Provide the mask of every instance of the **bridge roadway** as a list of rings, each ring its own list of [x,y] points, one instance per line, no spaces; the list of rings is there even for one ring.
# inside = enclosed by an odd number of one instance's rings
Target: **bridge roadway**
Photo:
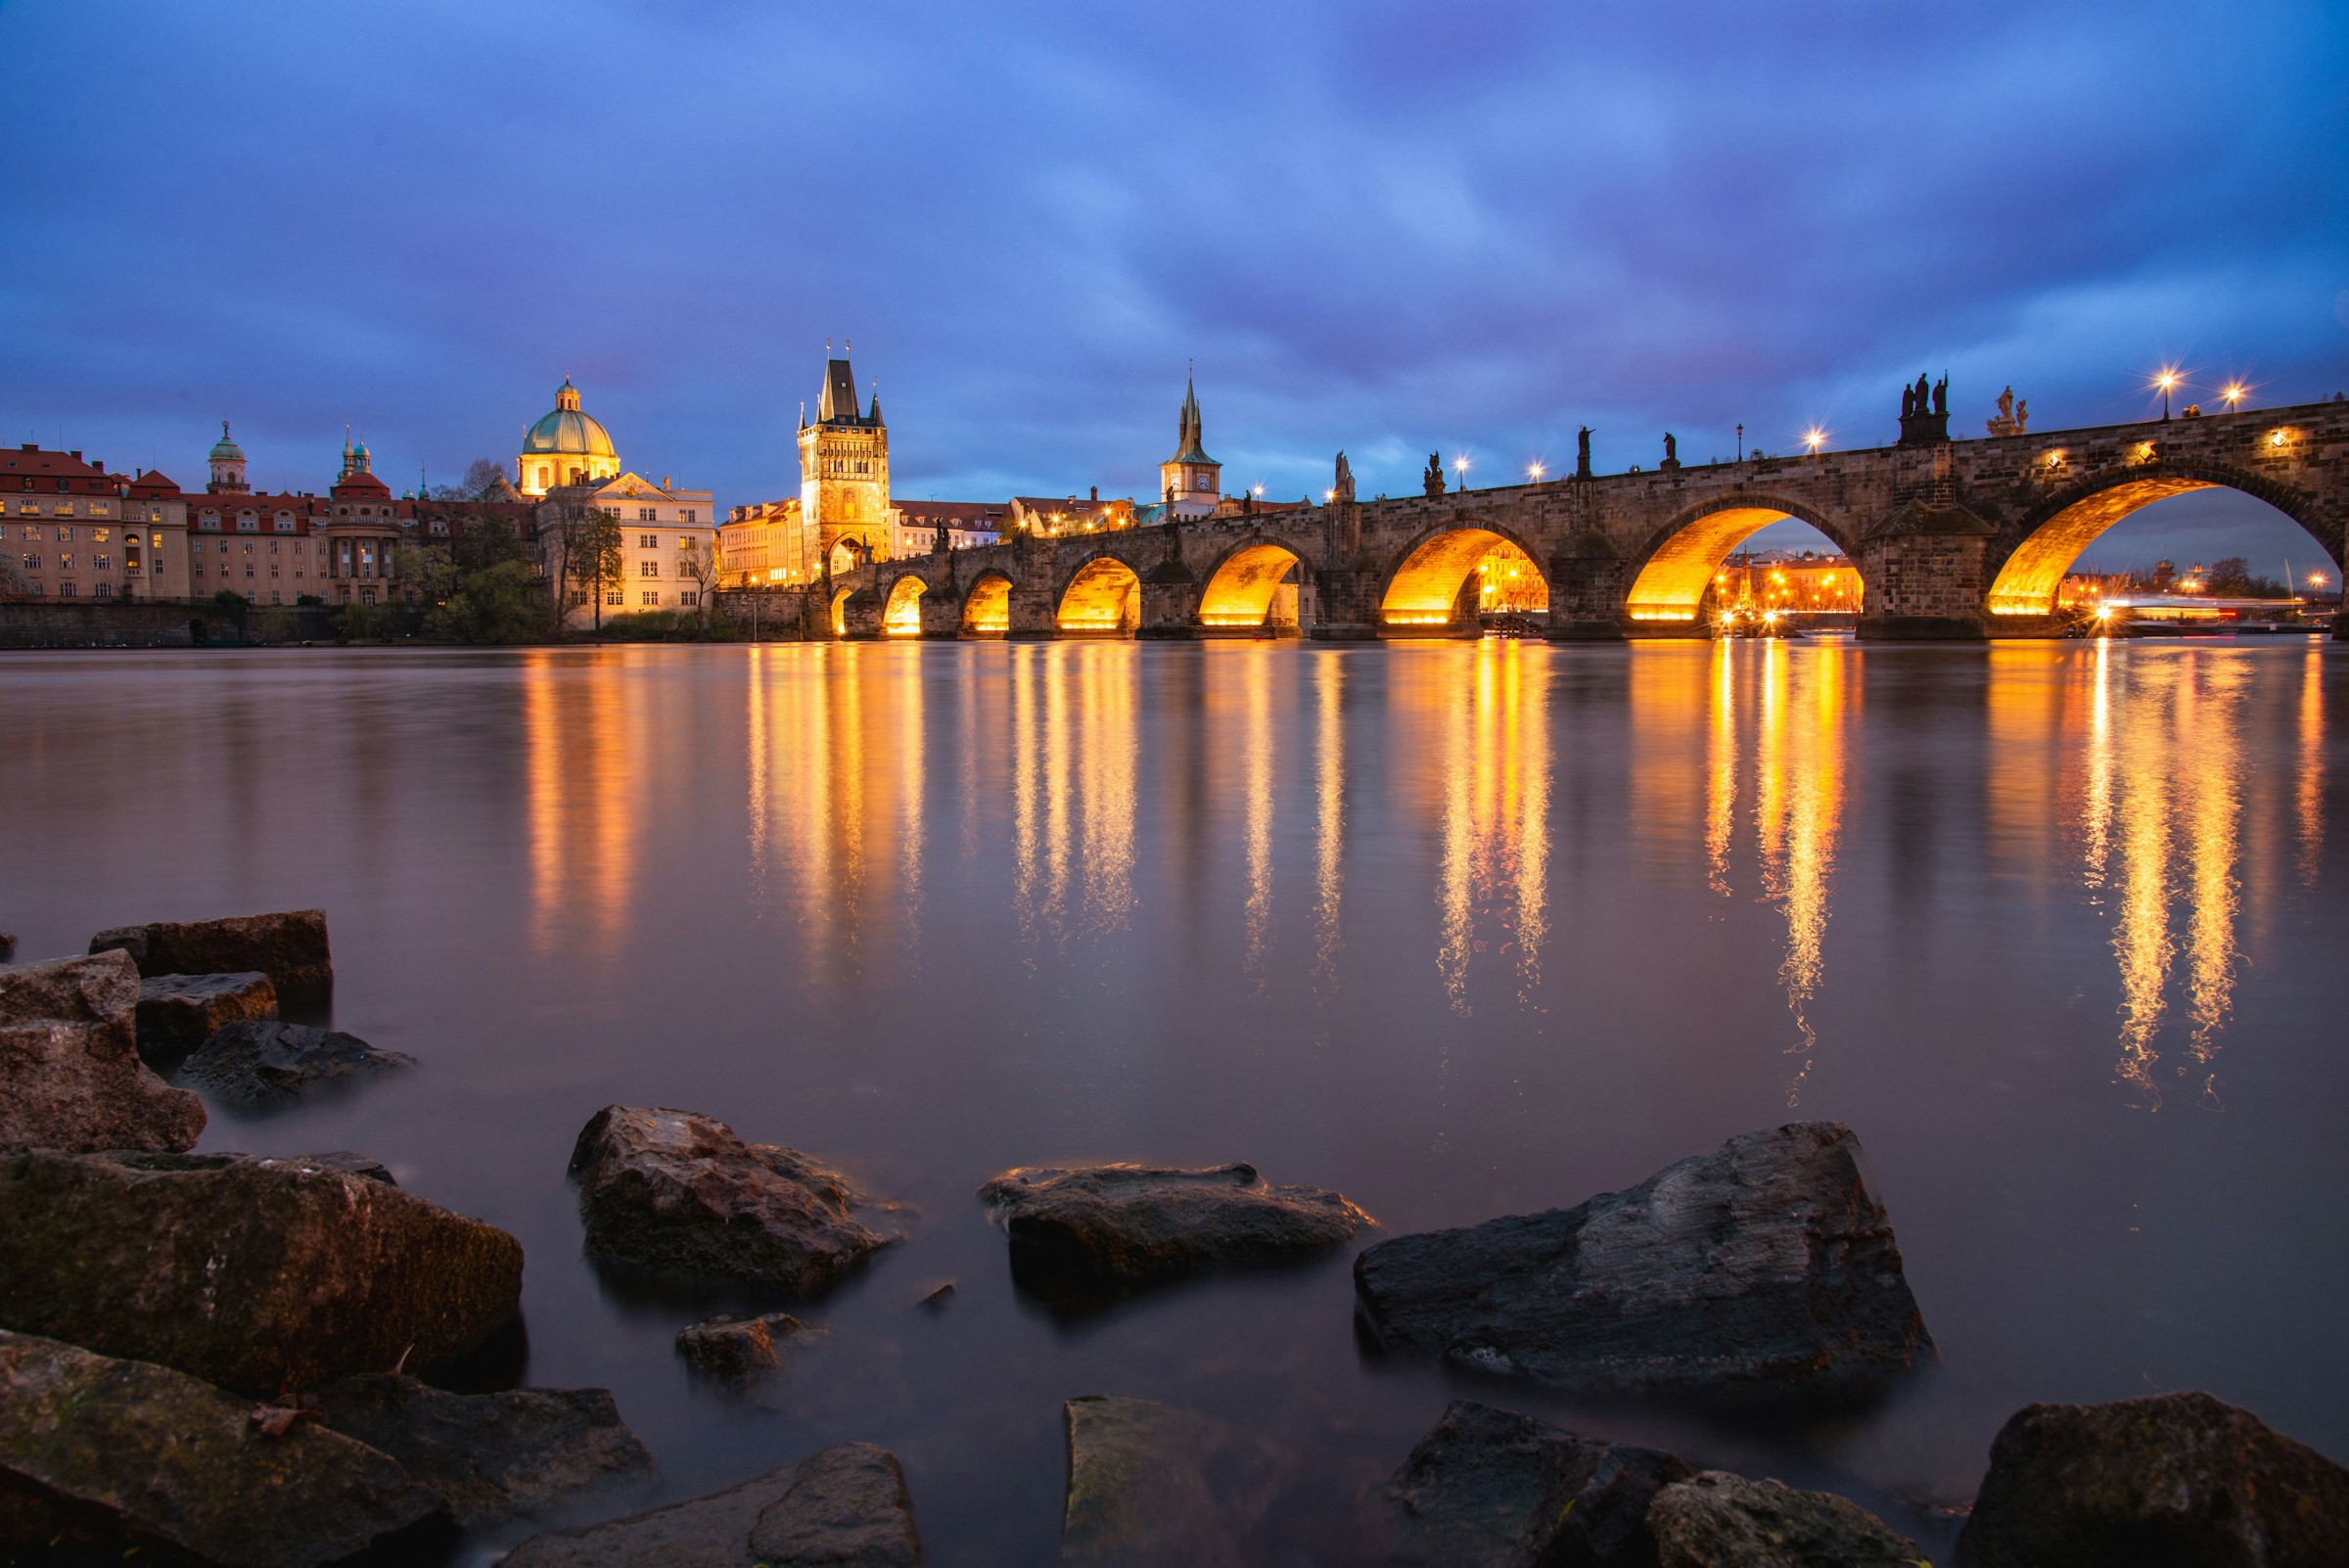
[[[1475,634],[1476,566],[1506,544],[1530,556],[1545,581],[1553,640],[1707,635],[1705,591],[1727,557],[1755,530],[1789,517],[1815,526],[1855,563],[1864,587],[1859,635],[1876,638],[1972,638],[2048,633],[2059,580],[2088,542],[2145,504],[2187,491],[2223,485],[2263,499],[2305,528],[2340,571],[2349,517],[2349,401],[2124,425],[1673,467],[1398,498],[1099,532],[1022,535],[990,547],[864,564],[808,595],[810,635],[969,637],[1259,635],[1264,629],[1335,639]]]

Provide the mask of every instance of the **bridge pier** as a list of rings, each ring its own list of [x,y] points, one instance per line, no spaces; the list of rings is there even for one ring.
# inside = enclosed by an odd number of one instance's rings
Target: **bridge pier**
[[[1985,614],[1990,578],[1986,553],[1998,530],[1961,505],[1911,498],[1862,531],[1855,563],[1862,578],[1863,598],[1856,635],[1867,640],[1978,640],[1990,634]]]
[[[1547,571],[1549,617],[1548,637],[1553,641],[1620,641],[1627,635],[1624,606],[1629,590],[1631,573],[1612,541],[1597,529],[1581,529],[1551,557]]]
[[[1041,585],[1016,586],[1009,591],[1007,638],[1014,640],[1047,639],[1058,635],[1057,605],[1047,576]]]
[[[1200,636],[1199,617],[1202,589],[1195,576],[1177,555],[1170,554],[1169,559],[1143,576],[1140,580],[1138,622],[1132,632],[1137,638],[1148,640],[1188,640]]]
[[[841,636],[849,640],[872,640],[881,637],[886,607],[885,595],[875,586],[865,586],[852,591],[841,607]]]

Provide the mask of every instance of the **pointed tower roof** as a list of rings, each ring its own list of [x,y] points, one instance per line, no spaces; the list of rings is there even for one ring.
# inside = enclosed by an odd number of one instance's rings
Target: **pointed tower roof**
[[[873,391],[868,420],[871,425],[878,427],[884,424],[876,382]]]
[[[858,402],[850,359],[844,356],[829,358],[819,394],[816,417],[819,424],[855,423],[858,419]]]
[[[1203,449],[1202,417],[1193,380],[1186,376],[1186,393],[1179,417],[1177,451],[1168,462],[1218,465]]]

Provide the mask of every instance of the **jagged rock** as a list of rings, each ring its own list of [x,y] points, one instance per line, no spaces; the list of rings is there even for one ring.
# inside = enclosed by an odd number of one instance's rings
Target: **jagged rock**
[[[348,1085],[359,1079],[413,1069],[418,1062],[404,1053],[379,1049],[347,1033],[255,1018],[229,1024],[214,1031],[182,1064],[176,1076],[179,1084],[202,1090],[244,1110],[264,1110],[284,1107],[316,1090]]]
[[[1257,1545],[1267,1516],[1295,1476],[1294,1457],[1266,1440],[1188,1410],[1133,1397],[1090,1396],[1068,1401],[1064,1407],[1071,1460],[1060,1558],[1065,1568],[1237,1568],[1261,1560]]]
[[[1366,1250],[1355,1263],[1360,1317],[1371,1337],[1390,1350],[1440,1357],[1463,1367],[1589,1391],[1625,1394],[1672,1392],[1744,1401],[1799,1399],[1820,1405],[1866,1400],[1933,1354],[1885,1212],[1859,1173],[1857,1137],[1838,1123],[1805,1123],[1734,1137],[1713,1154],[1681,1161],[1629,1191],[1600,1195],[1576,1208],[1496,1220],[1474,1227],[1401,1237]]]
[[[721,1379],[745,1383],[780,1366],[779,1344],[824,1335],[825,1329],[808,1325],[788,1314],[777,1313],[748,1317],[715,1316],[686,1327],[675,1338],[676,1351],[699,1373]]]
[[[0,932],[0,963],[13,961],[17,939],[12,933]]]
[[[312,909],[191,922],[159,922],[109,929],[91,939],[91,953],[112,949],[127,951],[143,976],[261,971],[281,990],[292,992],[314,990],[332,985],[332,966],[324,911]]]
[[[398,1183],[392,1172],[381,1162],[371,1157],[350,1151],[330,1151],[297,1155],[290,1158],[312,1165],[342,1172],[396,1187]]]
[[[380,1374],[340,1380],[317,1391],[325,1426],[392,1456],[414,1479],[444,1498],[458,1526],[471,1529],[539,1514],[583,1489],[650,1477],[652,1456],[621,1420],[609,1390],[518,1390],[480,1395],[449,1394],[403,1375]]]
[[[135,1015],[141,989],[136,969],[124,955],[109,952],[0,971],[0,1148],[183,1150],[193,1147],[207,1120],[196,1095],[171,1087],[146,1066],[136,1050]]]
[[[1993,1443],[1990,1467],[1956,1547],[1955,1568],[2134,1567],[2143,1564],[2192,1564],[2199,1568],[2313,1568],[2349,1561],[2349,1470],[2207,1393],[2183,1392],[2097,1406],[2033,1405],[2011,1416]]]
[[[1655,1544],[1659,1568],[1931,1568],[1919,1547],[1860,1506],[1832,1494],[1796,1490],[1774,1480],[1757,1481],[1722,1471],[1706,1471],[1658,1491],[1648,1510],[1647,1525]]]
[[[852,1217],[851,1209],[868,1201],[845,1178],[788,1148],[744,1143],[725,1124],[691,1112],[612,1105],[595,1114],[576,1139],[569,1170],[578,1182],[588,1251],[608,1263],[771,1287],[797,1296],[812,1293],[899,1234],[876,1232]]]
[[[1387,1494],[1405,1515],[1404,1535],[1393,1560],[1428,1568],[1539,1568],[1555,1563],[1593,1568],[1643,1568],[1656,1560],[1645,1518],[1658,1490],[1697,1474],[1693,1466],[1667,1453],[1579,1437],[1523,1415],[1464,1401],[1452,1403],[1388,1485]]]
[[[271,1020],[277,1017],[279,1002],[275,987],[264,973],[249,972],[155,975],[142,980],[137,1008],[137,1043],[140,1056],[159,1071],[171,1071],[218,1030],[243,1020]]]
[[[552,1531],[529,1539],[502,1559],[501,1568],[917,1568],[924,1558],[901,1470],[894,1454],[871,1444],[852,1443],[825,1449],[801,1461],[712,1496],[586,1529]]]
[[[106,1357],[51,1339],[0,1330],[0,1553],[15,1561],[193,1561],[234,1568],[300,1568],[339,1561],[364,1550],[422,1550],[446,1540],[450,1520],[442,1500],[376,1449],[309,1422],[273,1435],[253,1418],[254,1405],[165,1366]]]
[[[471,1350],[515,1315],[521,1288],[523,1251],[513,1236],[379,1181],[323,1164],[231,1154],[70,1154],[33,1151],[0,1156],[0,1326],[56,1337],[111,1355],[160,1362],[242,1393],[266,1398],[347,1374],[421,1367]]]
[[[1236,1163],[1213,1168],[1157,1168],[1123,1164],[1084,1168],[1020,1168],[1000,1174],[978,1189],[1004,1222],[1022,1274],[1126,1286],[1171,1277],[1221,1264],[1268,1261],[1318,1252],[1349,1239],[1371,1218],[1340,1194],[1317,1186],[1268,1186],[1250,1164]]]

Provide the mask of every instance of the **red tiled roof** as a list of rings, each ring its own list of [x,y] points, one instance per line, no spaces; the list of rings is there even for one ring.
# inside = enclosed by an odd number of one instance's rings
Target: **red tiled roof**
[[[56,482],[65,481],[64,493],[116,493],[120,483],[118,477],[106,475],[101,464],[83,462],[78,452],[45,450],[29,443],[0,452],[0,488],[13,489],[23,487],[27,481],[40,481],[41,489],[60,494]]]

